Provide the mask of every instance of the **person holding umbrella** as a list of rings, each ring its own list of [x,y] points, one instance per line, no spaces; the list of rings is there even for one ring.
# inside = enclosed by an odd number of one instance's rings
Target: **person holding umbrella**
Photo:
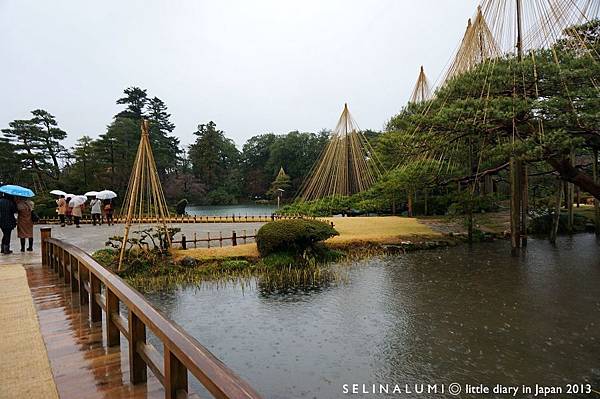
[[[94,226],[98,223],[98,225],[102,225],[102,216],[101,218],[102,210],[102,202],[99,198],[95,198],[90,201],[91,209],[92,222]]]
[[[58,200],[56,200],[57,206],[57,211],[60,221],[61,227],[65,227],[65,216],[67,209],[67,202],[65,196],[66,195],[60,195],[60,196]]]
[[[114,209],[111,198],[104,201],[105,205],[104,206],[104,211],[108,226],[113,225],[114,225],[113,218]]]
[[[32,197],[35,195],[31,189],[15,185],[5,185],[0,187],[0,192],[4,194],[0,200],[0,230],[2,231],[3,235],[1,242],[1,253],[6,254],[11,254],[10,245],[11,234],[13,229],[18,225],[13,214],[17,213],[17,206],[14,200],[14,196],[23,197]]]
[[[80,221],[82,217],[82,208],[83,204],[87,201],[87,197],[78,195],[80,196],[73,196],[71,200],[70,200],[68,204],[71,209],[71,212],[76,228],[80,228]]]
[[[104,204],[104,214],[106,218],[108,226],[114,225],[113,221],[114,205],[111,201],[118,196],[116,193],[110,190],[102,190],[95,195],[97,199],[103,200]]]
[[[66,199],[65,197],[66,203],[66,209],[65,213],[66,221],[67,225],[72,225],[73,221],[73,217],[72,212],[73,208],[70,204],[71,201],[74,196],[71,194],[67,194]]]
[[[12,196],[8,194],[2,194],[2,198],[0,198],[0,228],[3,235],[1,241],[1,254],[11,254],[10,245],[12,231],[17,225],[14,215],[17,211],[17,208]]]
[[[28,241],[27,251],[33,251],[33,218],[32,216],[34,205],[33,201],[20,197],[16,197],[16,205],[18,214],[17,221],[17,234],[20,240],[21,248],[21,252],[25,252],[26,238]]]

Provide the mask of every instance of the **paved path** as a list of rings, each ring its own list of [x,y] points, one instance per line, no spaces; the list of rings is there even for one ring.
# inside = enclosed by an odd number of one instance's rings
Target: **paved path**
[[[26,274],[24,267],[19,264],[0,264],[0,353],[2,357],[0,364],[0,398],[59,398],[53,377],[45,345],[43,341]]]
[[[109,237],[123,234],[124,226],[120,224],[112,226],[102,225],[103,226],[83,225],[79,228],[72,226],[61,227],[58,225],[36,225],[34,228],[34,254],[38,255],[40,251],[40,228],[49,226],[52,230],[52,237],[64,240],[80,248],[89,253],[93,252],[104,247],[106,242]],[[181,228],[181,232],[186,235],[187,239],[192,239],[195,232],[199,238],[205,238],[209,231],[212,237],[217,237],[220,231],[225,236],[230,236],[232,231],[236,231],[240,236],[245,229],[249,235],[253,233],[255,229],[259,229],[265,223],[211,223],[209,224],[172,224],[171,227]],[[8,256],[0,256],[0,263],[7,260],[7,257],[10,262],[33,263],[31,255],[27,253],[21,254],[19,240],[16,235],[16,229],[14,229],[12,238],[11,247],[15,254]],[[139,228],[150,227],[153,225],[133,225],[132,232]],[[181,233],[175,236],[176,240],[180,239]],[[211,246],[219,245],[214,243]]]

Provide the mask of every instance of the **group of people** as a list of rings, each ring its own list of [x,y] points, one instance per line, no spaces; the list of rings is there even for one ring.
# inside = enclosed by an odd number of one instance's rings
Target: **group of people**
[[[56,200],[57,206],[56,210],[60,220],[61,228],[68,224],[74,223],[77,228],[80,228],[80,222],[83,215],[85,204],[74,206],[69,205],[71,199],[62,195]],[[102,200],[94,197],[90,202],[92,221],[93,225],[102,225],[105,219],[108,225],[114,224],[113,219],[114,207],[111,200]]]
[[[33,227],[34,223],[33,216],[34,202],[26,198],[16,197],[6,194],[2,194],[0,201],[0,228],[2,232],[1,249],[1,254],[11,254],[12,252],[10,248],[12,231],[16,226],[17,230],[17,235],[20,240],[21,248],[21,252],[29,251],[33,251]],[[18,216],[15,218],[15,213]]]

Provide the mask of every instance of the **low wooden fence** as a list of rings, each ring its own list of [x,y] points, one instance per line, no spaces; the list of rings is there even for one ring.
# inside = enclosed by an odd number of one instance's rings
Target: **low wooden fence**
[[[169,218],[168,223],[244,223],[261,222],[266,223],[274,220],[293,219],[303,218],[301,215],[280,216],[276,215],[244,215],[214,216],[192,215],[184,215],[180,216],[173,216]],[[37,224],[59,224],[60,222],[59,217],[41,217]],[[157,219],[148,217],[149,218],[135,218],[132,223],[157,223]],[[93,222],[90,215],[86,215],[80,219],[80,224],[92,224]],[[113,217],[113,223],[124,223],[125,218]]]
[[[191,248],[192,244],[194,248],[198,248],[198,243],[206,243],[208,248],[211,248],[211,242],[218,242],[219,247],[223,247],[223,242],[230,242],[231,246],[236,246],[240,243],[246,244],[248,241],[255,242],[257,231],[255,228],[253,234],[249,234],[244,229],[240,235],[236,231],[232,231],[230,236],[223,236],[223,232],[220,232],[216,235],[211,236],[211,232],[207,232],[206,238],[198,238],[198,235],[194,231],[193,237],[189,238],[184,234],[181,235],[181,239],[172,241],[172,244],[179,244],[183,250]]]
[[[60,240],[51,238],[51,228],[42,228],[42,264],[59,274],[70,287],[73,292],[79,292],[80,304],[89,303],[89,317],[92,322],[104,322],[108,346],[120,346],[120,334],[129,341],[129,363],[130,379],[133,384],[145,382],[147,378],[147,368],[151,370],[164,387],[166,398],[176,398],[187,397],[188,389],[188,371],[216,398],[260,398],[259,394],[244,381],[236,375],[195,339],[189,335],[179,326],[168,319],[152,305],[137,291],[132,288],[120,278],[103,267],[81,249]],[[164,350],[162,355],[146,339],[147,328],[162,342]],[[127,317],[121,316],[119,303],[127,308]]]

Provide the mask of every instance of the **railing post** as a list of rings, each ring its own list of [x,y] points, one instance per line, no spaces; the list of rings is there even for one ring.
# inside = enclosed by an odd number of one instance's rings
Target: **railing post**
[[[130,380],[132,384],[144,382],[147,380],[147,367],[143,359],[137,350],[137,346],[138,342],[142,343],[146,343],[146,331],[145,326],[141,320],[137,317],[133,311],[130,308],[128,312],[129,328],[129,354],[130,376]]]
[[[109,287],[106,287],[105,296],[106,312],[105,323],[107,334],[107,347],[116,346],[120,345],[120,331],[112,319],[112,314],[119,314],[119,300],[117,296],[111,291]]]
[[[186,237],[183,233],[182,235],[181,244],[182,245],[182,249],[185,250],[187,249]]]
[[[237,240],[236,231],[233,231],[232,234],[232,246],[237,246]]]
[[[86,303],[88,299],[88,292],[86,291],[85,284],[85,280],[84,276],[85,274],[84,270],[86,271],[88,270],[84,267],[86,266],[82,267],[82,263],[77,260],[76,260],[78,267],[78,278],[79,276],[78,282],[79,288],[80,306]]]
[[[165,390],[166,398],[169,399],[173,399],[177,398],[177,392],[180,391],[188,392],[187,370],[183,364],[179,360],[168,348],[165,348],[164,353]]]
[[[55,266],[54,259],[54,255],[53,257],[54,250],[55,250],[53,245],[48,245],[47,251],[48,263],[49,268],[53,269],[53,271]]]
[[[59,257],[60,261],[64,266],[65,273],[64,278],[64,280],[65,284],[70,285],[72,277],[70,268],[65,259],[65,249],[61,248],[59,253]]]
[[[101,282],[95,274],[88,270],[89,275],[90,287],[90,318],[92,322],[97,322],[102,320],[102,309],[100,305],[96,299],[96,294],[101,294]]]
[[[42,265],[44,266],[48,266],[48,245],[46,241],[49,238],[51,238],[51,229],[52,228],[46,227],[40,229],[41,235],[41,245]]]
[[[73,254],[72,256],[69,252],[68,254],[69,264],[71,272],[71,291],[74,292],[78,292],[79,290],[79,286],[78,279],[80,278],[79,271],[79,267],[75,264]]]
[[[57,246],[51,245],[49,249],[49,255],[50,259],[49,262],[54,272],[60,275],[59,269],[59,265],[57,261],[56,254],[59,248]]]
[[[56,247],[53,251],[53,255],[54,261],[55,262],[59,277],[63,277],[64,280],[65,272],[64,267],[64,263],[60,262],[60,252],[61,248]]]

